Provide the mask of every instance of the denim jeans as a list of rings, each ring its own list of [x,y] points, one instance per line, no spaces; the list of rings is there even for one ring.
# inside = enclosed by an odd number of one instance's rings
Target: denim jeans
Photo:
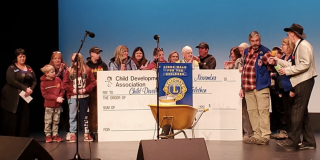
[[[76,100],[75,98],[71,98],[68,100],[69,108],[69,114],[70,132],[72,133],[76,133],[77,131],[77,115]],[[79,98],[79,103],[80,113],[79,112],[80,119],[80,125],[83,130],[84,128],[84,120],[87,115],[87,111],[88,107],[89,97],[85,97],[87,98]]]

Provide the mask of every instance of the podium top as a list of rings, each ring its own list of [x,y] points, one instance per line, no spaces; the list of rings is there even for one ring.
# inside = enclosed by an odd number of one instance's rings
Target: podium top
[[[161,128],[166,124],[171,123],[171,119],[168,123],[168,120],[163,120],[164,117],[173,117],[173,122],[172,126],[174,130],[178,130],[187,129],[191,128],[191,127],[194,122],[197,111],[198,113],[198,108],[194,108],[188,105],[159,105],[159,119],[160,123],[159,124]],[[157,121],[157,105],[154,105],[152,104],[147,106],[151,107],[150,108],[156,121]]]

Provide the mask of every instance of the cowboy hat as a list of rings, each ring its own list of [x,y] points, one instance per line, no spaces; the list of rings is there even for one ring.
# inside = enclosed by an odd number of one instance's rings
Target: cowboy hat
[[[284,31],[287,32],[291,31],[295,33],[295,34],[301,38],[306,38],[306,36],[303,32],[303,27],[301,25],[293,23],[290,28],[284,28]]]

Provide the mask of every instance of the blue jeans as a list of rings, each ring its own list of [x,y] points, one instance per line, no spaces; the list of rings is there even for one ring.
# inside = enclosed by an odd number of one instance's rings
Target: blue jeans
[[[76,133],[77,131],[77,115],[76,100],[75,98],[71,98],[68,100],[69,108],[69,114],[70,132],[72,133]],[[85,97],[87,98],[79,98],[80,116],[81,127],[83,130],[85,116],[87,116],[87,111],[88,107],[89,97]]]

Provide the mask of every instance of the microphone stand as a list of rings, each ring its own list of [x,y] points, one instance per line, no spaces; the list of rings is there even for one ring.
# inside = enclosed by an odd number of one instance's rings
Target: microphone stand
[[[157,39],[157,57],[158,57],[156,61],[157,62],[156,65],[156,76],[157,76],[156,78],[157,82],[156,80],[157,96],[157,139],[159,139],[159,133],[160,129],[159,122],[159,36]]]
[[[80,121],[80,109],[78,93],[79,88],[78,81],[79,75],[78,77],[79,65],[79,55],[80,51],[82,48],[88,33],[89,32],[85,32],[83,40],[81,40],[81,44],[79,49],[74,59],[74,60],[76,63],[76,99],[77,115],[77,125],[76,142],[76,152],[73,159],[70,160],[91,160],[91,158],[89,159],[82,159],[79,152],[79,135]],[[101,160],[99,159],[93,158],[95,159],[93,160]]]

